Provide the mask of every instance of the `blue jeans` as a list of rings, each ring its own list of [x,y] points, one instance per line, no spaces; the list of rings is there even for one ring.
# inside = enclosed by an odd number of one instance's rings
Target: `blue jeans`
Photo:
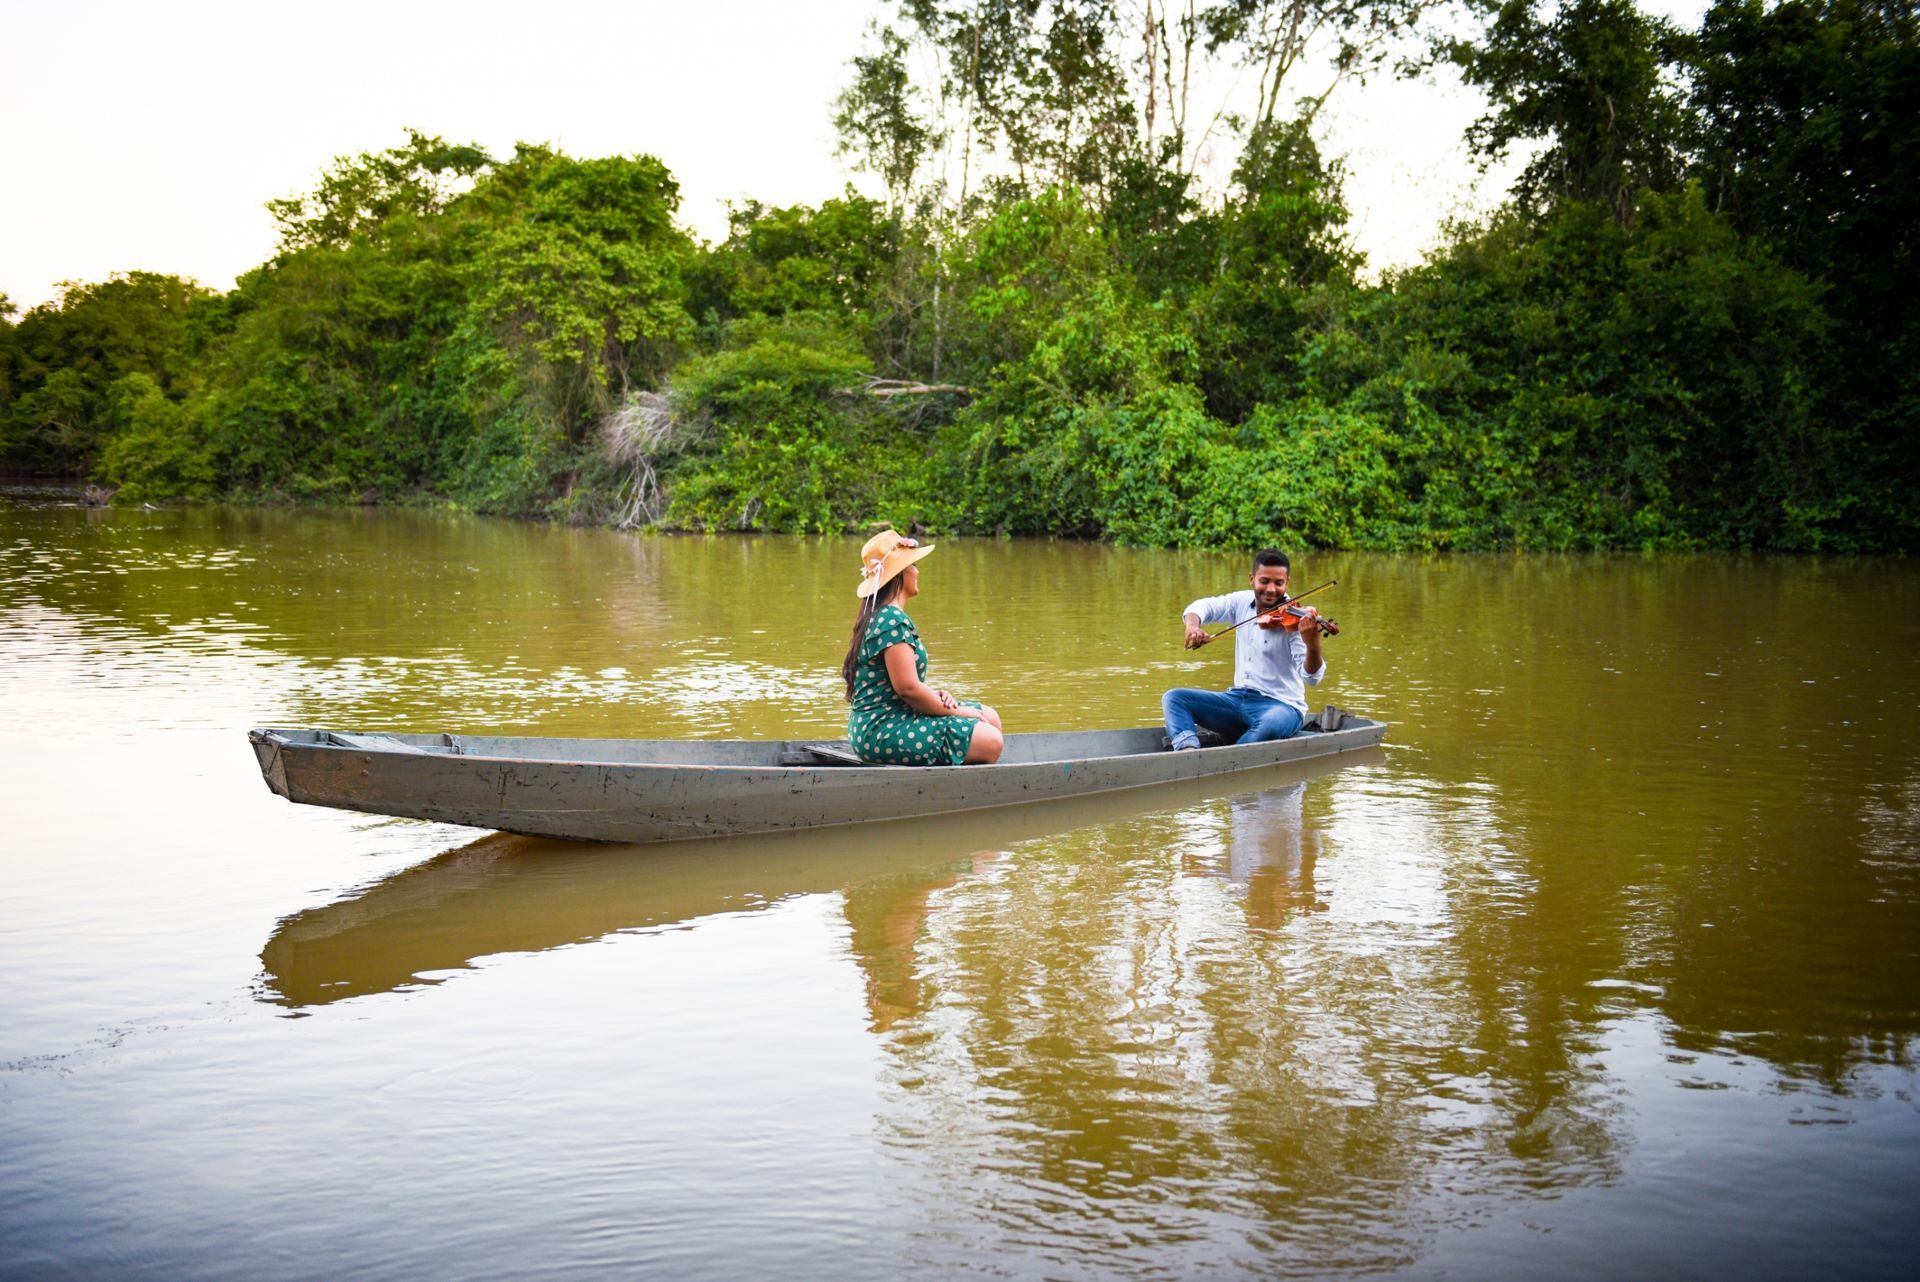
[[[1241,744],[1286,739],[1298,732],[1305,716],[1292,706],[1251,690],[1237,687],[1221,692],[1189,688],[1170,689],[1163,697],[1163,716],[1174,749],[1199,747],[1196,725]]]

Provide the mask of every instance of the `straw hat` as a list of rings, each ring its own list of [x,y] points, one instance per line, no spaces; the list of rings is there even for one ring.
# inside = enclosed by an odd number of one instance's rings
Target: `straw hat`
[[[861,549],[861,581],[857,589],[857,596],[864,599],[871,596],[900,572],[932,551],[935,545],[919,545],[916,540],[901,536],[896,530],[886,529],[872,536]]]

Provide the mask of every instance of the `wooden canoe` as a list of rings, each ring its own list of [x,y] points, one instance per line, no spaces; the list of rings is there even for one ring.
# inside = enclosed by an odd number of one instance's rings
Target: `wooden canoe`
[[[274,792],[295,802],[570,840],[650,842],[791,830],[1024,804],[1241,772],[1369,748],[1382,741],[1386,724],[1346,714],[1336,730],[1306,729],[1292,739],[1173,753],[1160,727],[1009,735],[1001,761],[993,766],[913,767],[858,765],[844,741],[722,741],[583,739],[410,734],[263,728],[249,733],[263,775]]]

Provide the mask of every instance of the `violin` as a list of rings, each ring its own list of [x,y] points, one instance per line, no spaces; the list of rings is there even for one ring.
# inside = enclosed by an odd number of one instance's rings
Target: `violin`
[[[1305,597],[1337,584],[1337,580],[1330,580],[1294,597],[1282,596],[1281,603],[1272,610],[1257,614],[1212,634],[1210,639],[1217,639],[1230,633],[1249,622],[1256,622],[1261,629],[1297,632],[1302,621],[1311,616],[1297,603]],[[1326,636],[1337,636],[1340,628],[1330,617],[1317,616],[1321,631]]]
[[[1282,630],[1296,633],[1301,622],[1309,617],[1306,608],[1293,604],[1292,600],[1283,596],[1281,604],[1273,610],[1257,617],[1257,625],[1264,630]],[[1330,617],[1322,615],[1316,617],[1321,631],[1325,636],[1338,636],[1340,626]]]

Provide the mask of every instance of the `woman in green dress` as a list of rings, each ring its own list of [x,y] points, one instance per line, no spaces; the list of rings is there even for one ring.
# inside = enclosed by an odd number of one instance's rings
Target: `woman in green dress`
[[[857,594],[862,602],[842,671],[851,708],[848,740],[862,760],[873,764],[912,765],[990,764],[998,760],[1004,745],[999,715],[991,708],[925,685],[927,652],[902,604],[918,594],[918,560],[934,549],[887,529],[871,538],[861,551],[862,579]]]

